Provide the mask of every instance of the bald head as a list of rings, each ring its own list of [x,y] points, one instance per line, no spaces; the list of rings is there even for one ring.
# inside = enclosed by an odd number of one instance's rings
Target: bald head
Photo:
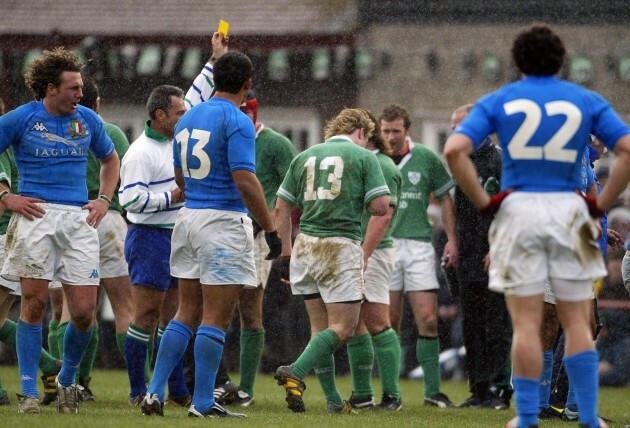
[[[451,120],[451,129],[454,130],[469,113],[471,110],[473,106],[473,104],[467,104],[459,107],[454,111]]]

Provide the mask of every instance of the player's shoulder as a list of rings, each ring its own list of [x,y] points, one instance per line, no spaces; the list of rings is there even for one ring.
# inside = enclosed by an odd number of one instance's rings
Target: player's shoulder
[[[411,149],[412,154],[415,155],[425,156],[438,157],[438,154],[431,148],[423,144],[412,142]]]
[[[97,125],[102,125],[103,123],[102,119],[98,115],[95,111],[89,108],[82,105],[78,105],[77,108],[76,114],[88,122]],[[74,120],[70,116],[69,119]]]
[[[6,123],[11,122],[12,124],[16,124],[22,121],[28,120],[30,117],[44,109],[40,101],[31,101],[16,108],[8,112],[2,116],[2,121]]]

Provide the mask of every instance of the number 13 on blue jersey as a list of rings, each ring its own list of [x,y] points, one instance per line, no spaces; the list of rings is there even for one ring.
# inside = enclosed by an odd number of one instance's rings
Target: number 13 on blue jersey
[[[180,156],[183,176],[195,179],[203,179],[209,175],[211,168],[211,161],[208,155],[204,150],[210,139],[211,133],[205,130],[193,129],[191,134],[187,129],[183,129],[174,138],[181,147]],[[190,157],[198,160],[199,167],[193,168],[188,167],[189,160],[188,155],[188,146],[191,139],[193,145]]]

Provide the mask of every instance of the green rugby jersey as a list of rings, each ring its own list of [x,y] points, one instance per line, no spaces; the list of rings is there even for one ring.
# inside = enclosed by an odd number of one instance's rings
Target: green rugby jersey
[[[86,179],[88,190],[88,198],[91,200],[97,199],[99,195],[100,183],[100,163],[90,150],[88,155],[87,168],[87,175]],[[115,149],[121,161],[130,146],[127,138],[121,129],[115,125],[104,122],[104,128],[106,133],[114,143]],[[122,212],[122,208],[119,202],[118,191],[118,186],[117,184],[112,199],[110,209]]]
[[[296,154],[296,149],[288,138],[261,124],[257,132],[256,143],[256,175],[263,189],[268,208],[272,211],[275,206],[276,193],[284,178],[292,160]]]
[[[377,249],[386,248],[393,248],[393,243],[392,232],[395,226],[397,217],[397,209],[402,183],[402,175],[392,160],[392,159],[380,152],[376,151],[375,153],[390,193],[390,205],[395,208],[394,214],[387,231],[377,247]],[[362,236],[365,237],[369,220],[372,216],[364,209],[362,219]]]
[[[11,148],[8,148],[7,150],[0,154],[0,181],[5,182],[10,185],[11,194],[18,194],[18,171]],[[0,235],[6,234],[7,227],[12,214],[12,211],[5,208],[0,220]]]
[[[345,136],[334,136],[323,143],[312,147],[297,155],[292,162],[277,195],[291,205],[300,205],[302,209],[300,228],[303,233],[317,237],[346,237],[357,241],[361,241],[361,217],[364,209],[375,197],[390,194],[376,156],[370,151],[358,146]]]
[[[434,197],[438,198],[446,194],[455,184],[438,155],[432,150],[424,146],[409,141],[410,146],[410,152],[404,156],[398,166],[402,176],[402,187],[397,212],[396,224],[392,234],[394,238],[400,238],[431,242],[433,235],[433,226],[428,218],[427,210],[430,200],[430,194],[433,193]]]

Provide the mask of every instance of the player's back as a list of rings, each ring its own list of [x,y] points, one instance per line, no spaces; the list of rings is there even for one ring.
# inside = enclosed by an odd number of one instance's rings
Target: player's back
[[[295,196],[302,208],[300,226],[302,231],[313,236],[344,236],[360,240],[361,215],[365,205],[365,201],[369,199],[371,192],[377,191],[378,184],[385,184],[376,156],[368,150],[360,147],[345,137],[333,137],[326,142],[312,147],[301,153],[295,158],[292,167],[288,173],[295,182]]]
[[[175,166],[181,168],[186,185],[186,208],[208,208],[241,211],[245,212],[246,210],[232,177],[232,170],[244,170],[255,172],[255,130],[252,121],[231,102],[221,98],[215,98],[191,108],[178,122],[175,130],[174,159]]]
[[[575,84],[552,77],[536,77],[528,76],[520,81],[510,84],[480,100],[470,116],[460,127],[465,130],[470,127],[491,132],[496,131],[503,151],[503,189],[510,188],[527,191],[571,191],[580,188],[581,155],[591,133],[608,136],[604,138],[610,147],[616,140],[608,126],[611,113],[616,116],[607,102],[598,95]],[[459,127],[455,132],[462,132]]]

